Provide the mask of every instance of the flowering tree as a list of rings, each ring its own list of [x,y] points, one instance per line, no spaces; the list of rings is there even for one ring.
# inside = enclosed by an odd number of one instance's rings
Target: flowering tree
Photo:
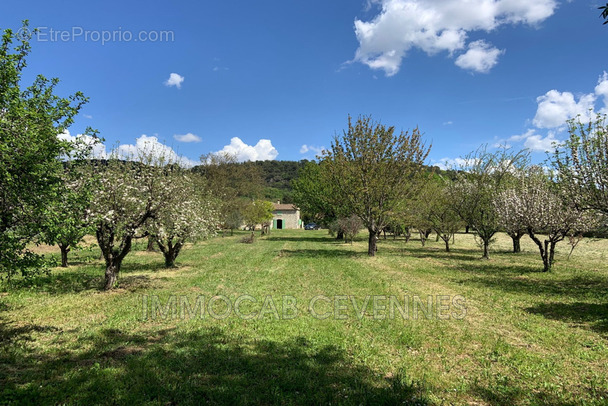
[[[411,134],[407,132],[395,133],[395,129],[372,121],[371,116],[359,117],[354,124],[350,116],[348,120],[348,129],[344,131],[342,137],[335,137],[330,150],[323,151],[323,160],[334,195],[333,200],[347,212],[359,217],[368,231],[368,256],[375,256],[377,236],[390,221],[390,216],[401,202],[416,192],[414,180],[424,171],[423,164],[430,150],[422,141],[422,135],[416,127]]]
[[[532,167],[525,176],[520,177],[518,186],[504,190],[496,196],[495,207],[497,213],[503,224],[510,222],[521,225],[526,228],[527,233],[539,248],[545,272],[550,271],[554,261],[555,248],[557,244],[573,232],[582,232],[593,226],[596,220],[595,216],[590,212],[583,214],[563,200],[557,191],[555,185],[551,183],[540,167]]]
[[[489,248],[501,226],[494,204],[494,196],[507,186],[510,178],[522,168],[526,166],[528,161],[528,155],[525,151],[514,153],[506,149],[502,149],[494,153],[488,152],[485,146],[464,158],[455,182],[449,187],[454,209],[465,223],[471,226],[483,250],[483,259],[489,259]]]
[[[175,261],[186,242],[205,238],[215,234],[219,221],[218,211],[219,199],[213,198],[206,188],[201,176],[196,174],[190,174],[178,168],[174,168],[167,175],[165,190],[155,189],[169,198],[148,221],[145,227],[146,231],[154,238],[165,258],[165,266],[169,268],[175,266]]]
[[[596,119],[585,124],[575,119],[568,121],[568,125],[570,137],[562,147],[558,147],[554,153],[552,159],[558,182],[566,197],[578,208],[585,210],[596,210],[608,215],[608,125],[606,115],[597,114]]]
[[[115,155],[106,162],[97,163],[96,168],[100,176],[99,190],[94,194],[91,205],[90,217],[96,231],[97,240],[106,264],[104,289],[109,290],[116,285],[122,262],[131,249],[133,240],[147,236],[143,228],[147,221],[155,215],[171,200],[171,189],[168,185],[170,179],[168,175],[172,167],[162,158],[155,157],[153,151],[139,155],[139,162],[119,160]]]

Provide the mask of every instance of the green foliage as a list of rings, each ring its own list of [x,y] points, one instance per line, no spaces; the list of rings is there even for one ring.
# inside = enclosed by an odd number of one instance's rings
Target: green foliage
[[[22,74],[27,64],[26,60],[30,51],[29,36],[15,34],[7,28],[3,33],[0,45],[0,277],[9,278],[18,272],[25,276],[34,274],[42,262],[41,258],[26,249],[27,244],[33,241],[40,232],[46,216],[49,204],[57,201],[61,188],[62,163],[58,157],[70,154],[71,144],[59,140],[57,136],[66,130],[87,100],[80,91],[64,99],[54,94],[59,80],[37,76],[33,84],[24,90],[21,86]],[[25,20],[21,32],[28,32],[28,24]]]
[[[418,229],[431,229],[444,241],[445,245],[446,251],[450,252],[450,241],[454,236],[465,224],[454,208],[450,186],[452,182],[441,179],[437,180],[428,180],[425,184],[418,198],[418,202],[414,205],[418,216]]]
[[[341,137],[335,137],[330,150],[324,152],[323,160],[327,169],[327,178],[332,186],[332,202],[337,207],[344,207],[344,211],[358,216],[369,231],[369,240],[368,255],[373,256],[376,250],[375,243],[376,235],[391,221],[391,215],[403,201],[416,192],[416,181],[422,174],[424,170],[423,164],[430,150],[422,141],[422,135],[416,127],[410,135],[407,131],[396,134],[394,127],[388,127],[373,121],[370,116],[359,117],[354,124],[349,115],[348,128]]]
[[[348,216],[348,214],[335,198],[334,186],[328,176],[327,162],[315,163],[317,162],[307,162],[305,166],[300,170],[297,178],[292,181],[294,203],[299,207],[305,220],[317,222],[327,225],[337,220],[338,216]]]
[[[538,273],[538,252],[532,241],[526,238],[516,262],[508,251],[510,239],[499,232],[492,264],[478,261],[478,251],[471,235],[458,235],[456,252],[441,253],[442,244],[429,241],[426,249],[399,239],[382,241],[383,254],[372,261],[364,258],[367,241],[354,240],[353,246],[335,243],[322,231],[284,230],[270,238],[257,240],[255,245],[237,243],[247,232],[239,232],[232,238],[217,238],[184,249],[180,256],[183,267],[166,271],[159,254],[143,252],[126,257],[120,291],[100,295],[99,260],[91,253],[75,252],[80,265],[36,278],[36,289],[22,288],[1,297],[0,404],[160,404],[369,405],[606,405],[608,350],[608,304],[607,240],[582,240],[569,262],[565,262],[570,246],[558,247],[557,262],[552,273]],[[196,300],[202,296],[207,304],[213,295],[226,295],[234,306],[237,297],[248,294],[257,301],[240,303],[241,314],[260,314],[266,297],[271,295],[281,317],[285,295],[296,299],[297,318],[278,320],[271,314],[242,321],[234,309],[225,320],[211,317],[206,306],[203,317],[196,317]],[[409,319],[374,319],[374,308],[386,306],[379,314],[388,314],[387,299],[374,304],[374,296],[410,298]],[[461,295],[466,298],[466,319],[438,320],[439,295]],[[433,298],[432,318],[413,318],[412,297]],[[152,319],[154,297],[164,306],[174,297],[174,315]],[[316,302],[319,314],[327,310],[332,315],[323,321],[310,315],[310,299],[321,295],[331,298],[331,303]],[[226,308],[220,299],[214,306],[219,315]],[[348,299],[334,302],[337,295],[348,295]],[[333,303],[348,306],[340,311]],[[335,317],[339,311],[347,320]]]
[[[58,244],[62,252],[62,267],[68,266],[67,255],[71,249],[76,248],[85,235],[94,232],[94,228],[89,219],[89,211],[92,197],[98,185],[91,167],[86,161],[69,161],[64,164],[63,182],[57,187],[57,198],[48,203],[41,238],[42,242],[52,245]]]
[[[267,201],[261,200],[254,200],[247,205],[244,209],[242,214],[245,222],[248,228],[253,231],[258,224],[264,225],[264,224],[273,219],[273,211],[274,207],[272,203]]]

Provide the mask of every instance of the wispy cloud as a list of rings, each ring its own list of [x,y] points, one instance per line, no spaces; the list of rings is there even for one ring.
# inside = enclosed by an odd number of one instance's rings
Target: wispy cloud
[[[172,137],[179,142],[190,143],[196,142],[200,142],[203,140],[198,136],[196,135],[191,133],[187,133],[187,134],[180,135],[176,134]]]

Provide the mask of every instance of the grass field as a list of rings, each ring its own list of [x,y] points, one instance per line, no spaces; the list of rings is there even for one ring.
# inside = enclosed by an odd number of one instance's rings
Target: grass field
[[[583,240],[569,261],[566,257],[570,247],[564,242],[558,248],[557,262],[552,273],[544,273],[536,247],[524,237],[520,254],[509,253],[510,239],[499,235],[490,261],[483,261],[471,235],[457,234],[453,253],[444,253],[442,242],[429,241],[425,248],[416,240],[380,240],[377,258],[368,258],[365,236],[351,245],[336,242],[324,231],[282,230],[247,245],[239,242],[243,234],[210,240],[185,249],[178,259],[179,268],[165,270],[161,254],[143,252],[143,243],[125,259],[118,290],[103,293],[103,267],[96,251],[74,253],[71,267],[36,279],[33,285],[1,290],[0,297],[0,403],[26,404],[396,404],[504,404],[608,404],[608,240]],[[195,306],[197,299],[208,306],[201,312]],[[411,306],[402,314],[397,310],[407,302]],[[367,313],[360,315],[368,296]],[[391,318],[389,303],[396,304]]]

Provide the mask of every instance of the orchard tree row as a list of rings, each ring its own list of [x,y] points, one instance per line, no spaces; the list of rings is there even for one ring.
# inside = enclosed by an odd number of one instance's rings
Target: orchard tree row
[[[581,234],[605,222],[608,214],[608,136],[605,116],[599,114],[594,121],[588,123],[572,120],[568,122],[570,137],[564,145],[557,146],[546,167],[532,165],[527,151],[515,152],[505,148],[492,151],[483,146],[464,158],[461,165],[449,172],[455,176],[449,178],[430,171],[423,165],[431,147],[426,145],[419,130],[396,133],[395,129],[374,121],[368,116],[359,117],[355,122],[349,117],[347,130],[334,138],[330,149],[324,152],[318,163],[312,162],[306,165],[293,185],[295,201],[307,216],[327,226],[341,239],[348,233],[351,237],[361,226],[368,230],[368,255],[374,256],[377,250],[376,243],[380,234],[388,230],[409,240],[413,231],[418,233],[423,245],[431,232],[444,241],[447,252],[456,232],[464,228],[471,229],[482,251],[482,258],[489,258],[491,245],[497,232],[505,232],[513,239],[513,252],[520,252],[520,239],[526,234],[538,245],[544,271],[549,271],[553,263],[556,244],[566,238],[579,239]]]
[[[0,278],[9,280],[16,275],[28,278],[48,269],[46,259],[29,249],[35,244],[57,244],[60,248],[62,266],[67,266],[69,252],[79,245],[85,235],[94,235],[105,262],[105,290],[116,286],[123,259],[129,254],[136,239],[145,238],[163,253],[166,267],[175,267],[175,261],[185,244],[214,235],[220,228],[233,229],[246,222],[253,230],[257,224],[267,224],[272,217],[272,204],[255,198],[261,191],[259,173],[240,166],[229,165],[236,160],[229,155],[201,157],[202,165],[195,170],[184,169],[159,150],[139,150],[137,156],[114,153],[106,160],[89,159],[91,151],[100,140],[95,130],[87,129],[85,136],[72,143],[60,137],[69,127],[88,99],[79,92],[64,98],[54,95],[59,80],[38,76],[31,86],[22,89],[21,80],[30,48],[28,35],[17,35],[5,29],[0,46]],[[25,21],[23,33],[29,32]]]

